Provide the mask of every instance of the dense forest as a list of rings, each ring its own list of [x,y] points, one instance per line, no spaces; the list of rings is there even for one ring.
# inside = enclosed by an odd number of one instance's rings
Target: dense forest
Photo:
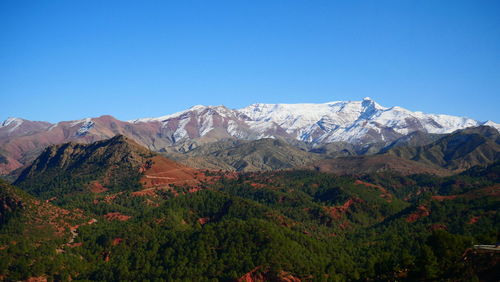
[[[184,185],[170,185],[169,189],[157,190],[153,193],[136,193],[140,186],[133,184],[134,178],[121,191],[115,184],[111,190],[100,193],[84,193],[88,178],[79,178],[50,183],[58,188],[47,194],[44,189],[30,189],[33,181],[16,183],[21,189],[2,182],[2,202],[0,213],[0,274],[2,279],[13,281],[43,276],[49,280],[154,281],[231,281],[244,277],[260,280],[274,280],[299,279],[308,281],[427,280],[494,281],[499,275],[498,254],[482,253],[472,249],[474,244],[493,244],[499,240],[500,221],[498,213],[500,209],[499,192],[500,166],[498,162],[488,167],[476,167],[458,175],[447,177],[424,175],[404,176],[387,172],[358,176],[339,176],[307,170],[243,173],[205,172],[212,180],[200,184],[195,188]],[[46,214],[52,208],[64,215],[53,220]]]

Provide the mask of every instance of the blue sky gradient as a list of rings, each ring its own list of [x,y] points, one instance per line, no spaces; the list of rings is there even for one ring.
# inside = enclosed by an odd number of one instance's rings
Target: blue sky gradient
[[[217,105],[239,108],[256,102],[273,103],[326,102],[340,100],[360,100],[367,95],[384,106],[401,106],[411,110],[466,116],[474,119],[500,121],[500,1],[395,0],[391,1],[315,1],[273,0],[191,1],[48,1],[0,0],[0,120],[11,116],[55,122],[109,114],[123,120],[164,115],[185,109],[196,104]]]

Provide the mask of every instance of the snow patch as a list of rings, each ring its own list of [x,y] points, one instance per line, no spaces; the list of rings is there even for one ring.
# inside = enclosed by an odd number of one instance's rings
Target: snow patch
[[[10,133],[17,129],[22,123],[23,125],[24,120],[19,118],[14,117],[10,117],[4,121],[0,127],[6,127],[12,125],[12,127],[7,131]]]

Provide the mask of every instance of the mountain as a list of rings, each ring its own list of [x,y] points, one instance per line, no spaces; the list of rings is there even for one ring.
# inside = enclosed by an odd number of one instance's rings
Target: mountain
[[[184,154],[168,154],[166,155],[186,165],[202,169],[246,171],[259,171],[283,169],[287,169],[304,166],[312,162],[319,160],[322,156],[302,150],[289,144],[283,140],[267,138],[253,141],[237,140],[232,139],[228,140],[220,141],[200,146]]]
[[[421,174],[430,174],[442,176],[452,175],[452,172],[448,170],[432,164],[424,164],[414,161],[401,158],[396,156],[388,155],[372,155],[370,156],[359,156],[339,157],[332,159],[323,160],[313,164],[312,168],[318,171],[332,173],[342,175],[361,175],[365,174],[386,172],[397,173],[402,175]]]
[[[427,145],[441,138],[447,134],[437,134],[427,133],[420,131],[415,131],[409,134],[397,139],[384,147],[380,151],[380,153],[384,153],[392,148],[401,147],[414,147]]]
[[[494,128],[487,126],[482,126],[475,128],[469,128],[457,131],[451,134],[446,135],[429,144],[421,146],[394,146],[383,151],[382,153],[416,161],[428,165],[438,165],[448,169],[461,171],[477,165],[486,165],[494,162],[500,159],[500,133]]]
[[[196,177],[197,171],[176,163],[141,146],[134,141],[122,135],[118,135],[112,138],[87,144],[71,143],[49,146],[27,167],[23,170],[14,184],[33,194],[46,199],[53,197],[60,197],[67,194],[86,192],[99,193],[104,192],[137,191],[146,188],[165,187],[172,184],[197,183]]]
[[[269,137],[275,138],[279,137],[299,140],[315,144],[321,144],[339,141],[345,141],[351,143],[371,143],[379,141],[389,142],[414,131],[419,131],[431,133],[449,133],[458,129],[485,124],[471,119],[446,115],[426,114],[419,112],[414,112],[398,107],[385,108],[368,97],[360,101],[342,101],[319,104],[254,104],[238,110],[231,110],[223,106],[196,106],[178,113],[157,118],[136,119],[130,122],[137,124],[156,121],[162,123],[164,128],[171,130],[170,134],[174,143],[187,139],[194,139],[206,136],[214,130],[220,135],[231,136],[235,138],[248,140]],[[488,121],[486,124],[499,128],[498,124]]]
[[[302,142],[311,147],[321,147],[333,156],[338,154],[330,150],[338,146],[324,146],[332,143],[343,144],[349,154],[364,152],[373,153],[408,134],[419,131],[425,134],[443,134],[469,127],[487,125],[499,129],[500,125],[490,121],[483,122],[461,117],[414,112],[398,107],[385,108],[368,97],[360,101],[342,101],[319,104],[254,104],[244,108],[235,110],[222,106],[195,106],[184,111],[156,118],[145,118],[128,121],[120,121],[110,116],[55,123],[37,122],[11,117],[0,125],[0,152],[6,161],[0,162],[0,173],[6,174],[27,164],[35,158],[46,146],[71,142],[89,143],[113,137],[118,134],[125,135],[151,150],[159,152],[187,152],[202,145],[228,139],[245,140],[249,141],[267,138],[283,139],[290,143]]]

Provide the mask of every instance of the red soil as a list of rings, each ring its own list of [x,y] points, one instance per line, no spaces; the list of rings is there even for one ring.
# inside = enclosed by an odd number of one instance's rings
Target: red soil
[[[453,199],[457,198],[457,195],[441,196],[437,195],[439,196],[432,196],[432,199],[439,201],[449,200],[453,200]]]
[[[144,175],[141,180],[142,185],[146,188],[165,186],[169,184],[197,184],[200,182],[198,178],[205,179],[205,175],[200,171],[186,167],[164,157],[160,156],[156,156],[151,159],[152,165],[144,170]]]
[[[451,200],[458,198],[474,199],[484,197],[493,197],[497,198],[500,197],[500,184],[495,185],[470,191],[464,194],[457,195],[439,196],[432,196],[432,200],[433,199],[438,201]]]
[[[354,204],[355,203],[360,203],[363,201],[360,199],[352,199],[352,198],[348,200],[341,206],[328,207],[326,206],[322,208],[333,218],[335,219],[339,219],[343,216],[342,215],[346,213],[350,206]]]
[[[265,184],[257,183],[250,183],[251,186],[255,188],[265,188],[266,186]]]
[[[103,186],[97,181],[94,181],[89,184],[89,189],[90,187],[91,192],[96,193],[101,193],[107,191],[108,189]]]
[[[476,216],[472,217],[469,221],[468,224],[474,224],[478,222],[478,220],[482,217],[480,216]]]
[[[192,187],[194,188],[190,188],[188,191],[188,193],[194,193],[199,191],[202,189],[199,187]]]
[[[67,244],[67,246],[71,248],[78,247],[83,245],[83,242],[79,242],[77,243]]]
[[[422,206],[418,206],[416,211],[410,214],[406,219],[407,222],[414,222],[419,219],[430,215],[430,211],[425,206],[421,205]]]
[[[200,218],[199,217],[198,222],[202,225],[206,224],[209,220],[209,218],[207,217],[203,217],[205,218]]]
[[[57,197],[53,197],[44,201],[46,202],[47,203],[48,203],[57,199]]]
[[[129,220],[132,217],[130,216],[121,214],[120,212],[112,212],[105,215],[104,216],[105,218],[110,221],[114,220],[125,221]]]
[[[112,246],[115,246],[121,243],[122,241],[123,243],[123,239],[121,238],[114,238],[112,242]]]
[[[342,229],[347,229],[345,228],[349,227],[349,222],[348,221],[344,221],[343,223],[338,226]]]
[[[131,193],[132,196],[156,196],[155,190],[150,188],[149,189],[139,190],[141,191],[136,191]]]
[[[261,271],[262,266],[258,266],[238,279],[237,278],[237,282],[260,282],[269,281],[274,277],[269,277],[269,270]],[[298,278],[293,276],[289,273],[284,271],[282,271],[278,274],[279,278],[278,276],[276,281],[285,282],[299,282],[302,281]]]
[[[31,277],[26,280],[26,282],[46,282],[48,281],[46,277],[41,276],[39,277]]]

